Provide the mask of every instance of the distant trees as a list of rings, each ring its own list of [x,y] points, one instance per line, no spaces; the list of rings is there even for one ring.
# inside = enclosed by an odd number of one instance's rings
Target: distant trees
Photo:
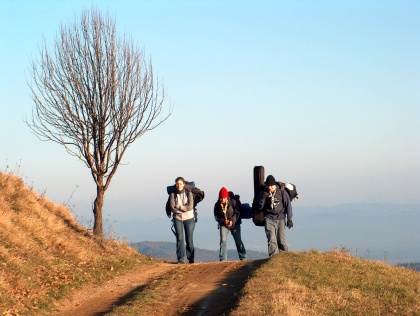
[[[117,37],[115,23],[108,15],[104,17],[100,12],[93,9],[82,13],[80,20],[69,26],[62,25],[53,45],[53,53],[49,52],[45,40],[40,50],[40,59],[31,61],[31,81],[28,82],[35,105],[30,119],[25,121],[35,135],[42,140],[52,141],[64,146],[68,153],[82,160],[90,170],[96,185],[96,197],[93,207],[94,220],[93,233],[97,236],[103,236],[102,211],[105,193],[129,145],[148,131],[153,130],[168,118],[171,112],[161,116],[165,94],[164,86],[155,78],[151,61],[146,60],[143,51],[133,44],[131,38]]]

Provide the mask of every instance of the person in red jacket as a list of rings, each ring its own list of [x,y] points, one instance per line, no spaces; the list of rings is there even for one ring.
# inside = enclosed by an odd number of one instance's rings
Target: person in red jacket
[[[222,187],[219,193],[219,198],[214,207],[214,216],[219,225],[220,235],[220,246],[219,257],[220,261],[227,261],[227,251],[226,247],[227,241],[227,235],[229,231],[230,231],[234,239],[239,257],[240,260],[246,260],[246,250],[241,238],[241,226],[240,211],[238,206],[235,200],[229,198],[228,190],[224,187]]]

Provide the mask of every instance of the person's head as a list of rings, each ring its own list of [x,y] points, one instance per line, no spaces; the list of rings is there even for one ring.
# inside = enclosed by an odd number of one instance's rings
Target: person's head
[[[177,177],[175,180],[175,184],[176,188],[178,191],[182,191],[184,189],[185,183],[186,182],[183,177]]]
[[[224,187],[223,186],[219,192],[219,199],[220,203],[225,204],[227,203],[229,194],[227,189]]]
[[[267,187],[270,192],[274,192],[276,189],[276,182],[275,178],[271,175],[269,175],[268,177],[267,175],[266,181],[265,183]]]

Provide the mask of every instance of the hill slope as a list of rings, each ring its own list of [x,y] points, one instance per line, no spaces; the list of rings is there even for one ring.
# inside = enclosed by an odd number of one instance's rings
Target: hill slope
[[[27,315],[38,314],[51,309],[55,301],[84,284],[102,281],[122,272],[147,259],[141,255],[126,245],[105,239],[96,240],[89,231],[76,222],[67,208],[61,205],[55,204],[26,187],[22,180],[17,176],[0,173],[0,308],[4,314],[23,314]]]

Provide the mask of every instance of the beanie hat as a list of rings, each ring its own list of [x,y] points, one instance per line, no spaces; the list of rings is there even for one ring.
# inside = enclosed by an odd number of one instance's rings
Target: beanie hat
[[[224,187],[223,186],[219,192],[219,198],[228,198],[229,194],[228,195],[228,190]]]
[[[265,184],[268,185],[276,185],[276,183],[275,178],[271,175],[267,176],[267,178]]]

